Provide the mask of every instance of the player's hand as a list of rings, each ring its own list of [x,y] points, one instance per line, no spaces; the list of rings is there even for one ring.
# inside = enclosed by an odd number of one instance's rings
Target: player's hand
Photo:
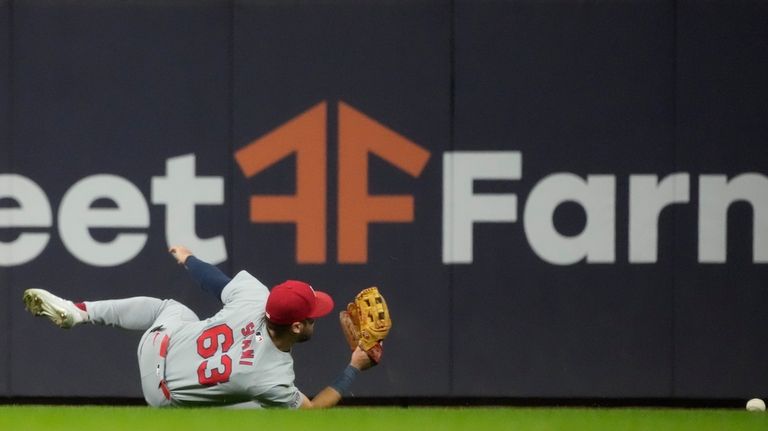
[[[373,366],[373,362],[367,353],[358,346],[352,353],[351,358],[350,365],[362,371],[369,369]]]
[[[169,248],[170,254],[174,257],[178,264],[183,265],[185,264],[188,257],[192,255],[190,250],[183,246],[173,246]]]

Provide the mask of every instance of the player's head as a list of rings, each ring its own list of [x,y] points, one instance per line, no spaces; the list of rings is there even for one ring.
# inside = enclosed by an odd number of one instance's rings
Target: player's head
[[[266,316],[271,328],[281,334],[287,334],[299,342],[307,341],[311,338],[314,328],[314,319],[327,315],[333,308],[334,304],[332,298],[324,292],[316,291],[308,284],[300,281],[288,280],[272,288],[266,304]]]

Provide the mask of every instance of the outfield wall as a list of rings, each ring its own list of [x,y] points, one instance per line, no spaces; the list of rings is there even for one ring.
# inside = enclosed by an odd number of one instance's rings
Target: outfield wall
[[[75,299],[94,299],[143,295],[177,298],[205,317],[217,311],[217,302],[196,288],[165,251],[169,243],[185,243],[230,274],[245,268],[270,286],[288,278],[304,279],[335,296],[338,310],[360,288],[378,284],[390,303],[395,321],[382,366],[366,374],[353,392],[364,397],[739,398],[768,393],[768,44],[768,4],[759,2],[635,1],[199,1],[195,2],[0,0],[0,280],[5,300],[0,313],[6,336],[0,338],[0,396],[139,397],[140,389],[135,350],[140,334],[91,326],[63,332],[25,313],[20,296],[27,287],[43,287]],[[333,316],[318,323],[314,340],[295,349],[297,385],[308,394],[316,392],[334,378],[349,356]]]

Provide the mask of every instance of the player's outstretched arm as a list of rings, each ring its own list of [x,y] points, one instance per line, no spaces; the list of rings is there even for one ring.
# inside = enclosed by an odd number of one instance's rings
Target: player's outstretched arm
[[[322,390],[311,400],[304,395],[301,408],[328,408],[337,405],[342,398],[344,394],[348,392],[350,386],[359,372],[371,368],[373,364],[371,359],[365,351],[358,347],[352,352],[352,356],[349,364],[338,378],[329,386]]]
[[[224,288],[232,279],[227,276],[218,268],[195,257],[189,249],[183,246],[173,246],[168,250],[176,260],[178,264],[184,265],[191,277],[206,291],[212,294],[221,300],[221,294]]]

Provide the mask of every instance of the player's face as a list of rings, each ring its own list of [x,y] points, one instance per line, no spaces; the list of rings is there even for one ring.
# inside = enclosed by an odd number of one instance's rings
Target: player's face
[[[307,341],[312,337],[314,330],[314,319],[305,319],[302,323],[301,329],[299,335],[298,342],[303,342]]]

